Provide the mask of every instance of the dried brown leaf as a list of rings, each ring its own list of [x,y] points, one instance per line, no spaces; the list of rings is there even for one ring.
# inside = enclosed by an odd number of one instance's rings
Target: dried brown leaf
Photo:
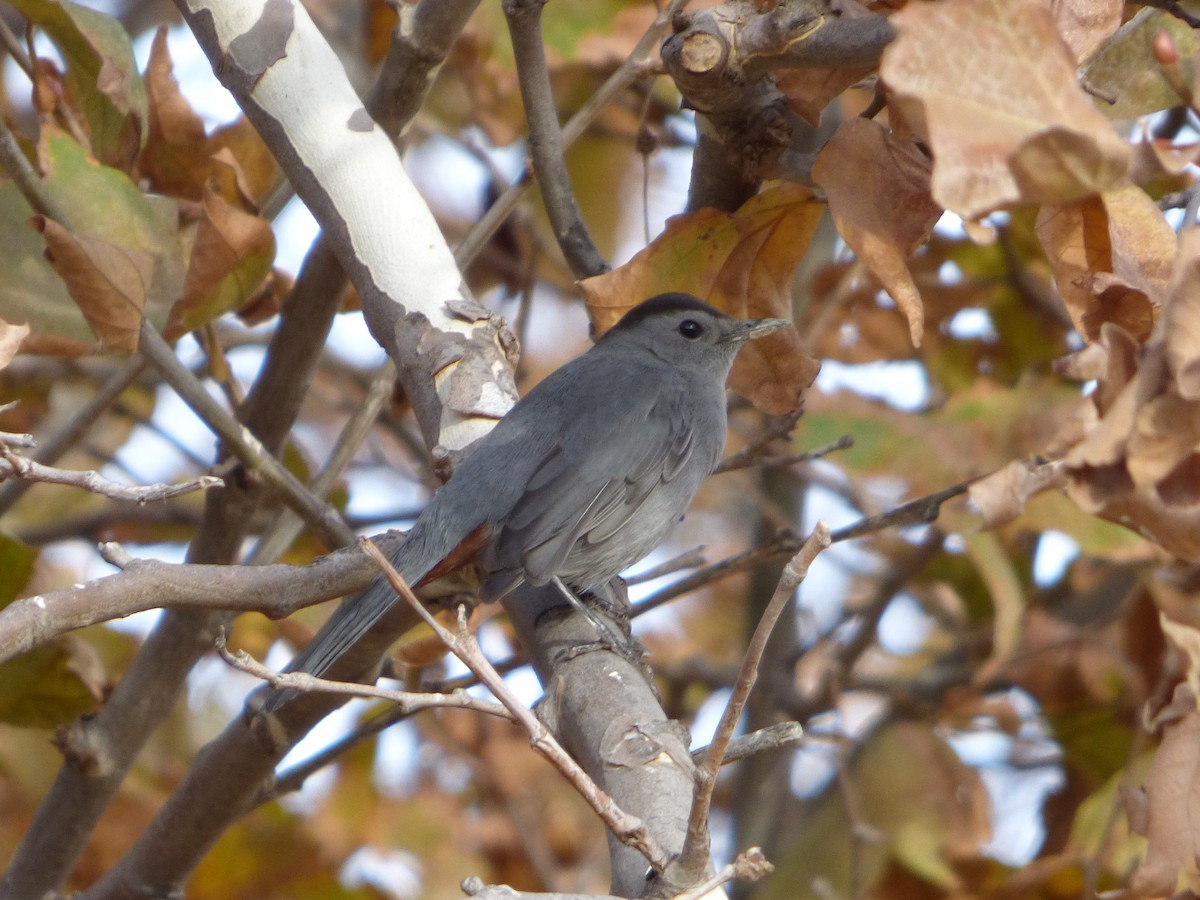
[[[1152,486],[1172,475],[1180,464],[1192,455],[1200,439],[1200,402],[1188,401],[1169,392],[1153,398],[1138,409],[1133,429],[1126,448],[1127,467],[1134,486]],[[1182,486],[1177,484],[1176,491]]]
[[[1159,624],[1164,634],[1186,660],[1187,676],[1187,683],[1192,695],[1189,699],[1195,709],[1195,697],[1200,695],[1200,629],[1188,624],[1173,621],[1165,613],[1159,612]]]
[[[914,143],[897,141],[880,123],[858,117],[842,124],[821,153],[813,166],[813,178],[826,191],[831,211],[842,237],[888,292],[906,318],[914,347],[920,345],[924,328],[922,301],[905,259],[926,239],[942,211],[930,196],[930,162]]]
[[[115,245],[99,239],[75,235],[52,220],[37,216],[32,220],[35,228],[43,234],[47,244],[46,258],[65,283],[72,298],[79,306],[102,347],[132,352],[137,349],[142,314],[153,272],[153,257],[144,251]]]
[[[1200,399],[1200,230],[1191,227],[1179,236],[1178,252],[1168,294],[1165,335],[1167,361],[1177,389],[1182,397],[1192,400]]]
[[[210,321],[223,313],[236,308],[256,291],[270,270],[275,251],[274,235],[269,223],[228,203],[215,192],[205,198],[185,282],[183,296],[173,307],[163,336],[171,340]]]
[[[972,484],[968,490],[970,498],[983,515],[985,527],[993,528],[1013,520],[1022,513],[1028,500],[1036,494],[1065,483],[1065,472],[1062,462],[1042,462],[1027,459],[1015,460],[996,472]]]
[[[1191,708],[1189,712],[1180,719],[1165,725],[1163,737],[1141,791],[1145,794],[1147,818],[1145,834],[1147,841],[1145,857],[1130,880],[1130,890],[1138,897],[1165,897],[1174,894],[1181,883],[1193,882],[1199,874],[1196,861],[1200,858],[1200,712],[1196,708],[1196,697],[1185,683],[1175,689],[1181,708]]]
[[[172,63],[167,46],[166,27],[160,27],[154,38],[144,78],[149,106],[148,134],[146,144],[137,160],[138,172],[157,190],[163,193],[197,200],[201,198],[211,168],[206,150],[207,139],[203,122],[183,96],[172,71]]]
[[[884,54],[881,72],[904,116],[927,138],[934,155],[932,190],[935,201],[971,220],[998,208],[1019,203],[1066,202],[1109,188],[1123,176],[1129,165],[1130,147],[1095,108],[1076,82],[1074,57],[1060,35],[1051,12],[1038,0],[954,0],[937,4],[912,3],[891,18],[899,36]]]
[[[1123,0],[1050,0],[1049,5],[1060,33],[1070,49],[1076,62],[1084,60],[1115,32],[1121,23],[1124,4]]]
[[[1039,211],[1036,230],[1052,268],[1059,292],[1077,330],[1088,340],[1097,340],[1104,323],[1116,323],[1141,341],[1149,336],[1155,311],[1164,302],[1174,256],[1174,233],[1152,200],[1138,187],[1126,185],[1090,198],[1067,205],[1048,205]]]

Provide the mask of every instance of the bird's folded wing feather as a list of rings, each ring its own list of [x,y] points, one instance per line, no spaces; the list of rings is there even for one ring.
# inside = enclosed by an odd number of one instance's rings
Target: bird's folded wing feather
[[[562,440],[555,443],[532,474],[518,503],[506,518],[496,548],[496,562],[506,568],[521,564],[531,581],[541,584],[555,574],[577,541],[599,542],[615,534],[629,522],[657,486],[674,478],[692,456],[695,433],[682,416],[670,414],[680,405],[649,398],[643,402],[632,401],[621,416],[610,419],[608,427],[572,444]]]

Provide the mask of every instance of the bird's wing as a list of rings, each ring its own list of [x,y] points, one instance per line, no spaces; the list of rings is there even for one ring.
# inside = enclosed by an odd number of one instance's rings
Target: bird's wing
[[[663,395],[631,399],[619,415],[605,417],[607,426],[572,442],[566,434],[552,445],[527,482],[525,491],[502,523],[502,529],[494,548],[494,563],[507,570],[520,566],[532,583],[543,583],[556,574],[577,542],[598,543],[613,536],[630,521],[656,487],[675,478],[692,456],[696,444],[693,429],[678,412],[682,404],[670,402]]]

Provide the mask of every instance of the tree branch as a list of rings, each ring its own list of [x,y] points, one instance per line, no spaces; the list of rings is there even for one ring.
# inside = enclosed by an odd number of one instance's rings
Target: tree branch
[[[528,129],[528,138],[533,167],[556,239],[574,275],[580,279],[608,272],[610,268],[593,243],[577,206],[566,168],[563,137],[559,127],[541,30],[541,13],[546,0],[505,0],[503,5],[511,37]]]

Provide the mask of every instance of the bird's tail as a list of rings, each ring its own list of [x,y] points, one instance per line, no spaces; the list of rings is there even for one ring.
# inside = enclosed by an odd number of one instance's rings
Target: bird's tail
[[[343,656],[359,643],[396,603],[399,598],[381,574],[361,594],[345,599],[310,642],[288,665],[286,671],[322,676]],[[445,560],[469,537],[474,529],[461,524],[463,516],[445,515],[445,506],[435,497],[392,557],[391,563],[407,583],[415,587]],[[296,695],[292,689],[274,691],[262,706],[265,713],[275,711]]]

